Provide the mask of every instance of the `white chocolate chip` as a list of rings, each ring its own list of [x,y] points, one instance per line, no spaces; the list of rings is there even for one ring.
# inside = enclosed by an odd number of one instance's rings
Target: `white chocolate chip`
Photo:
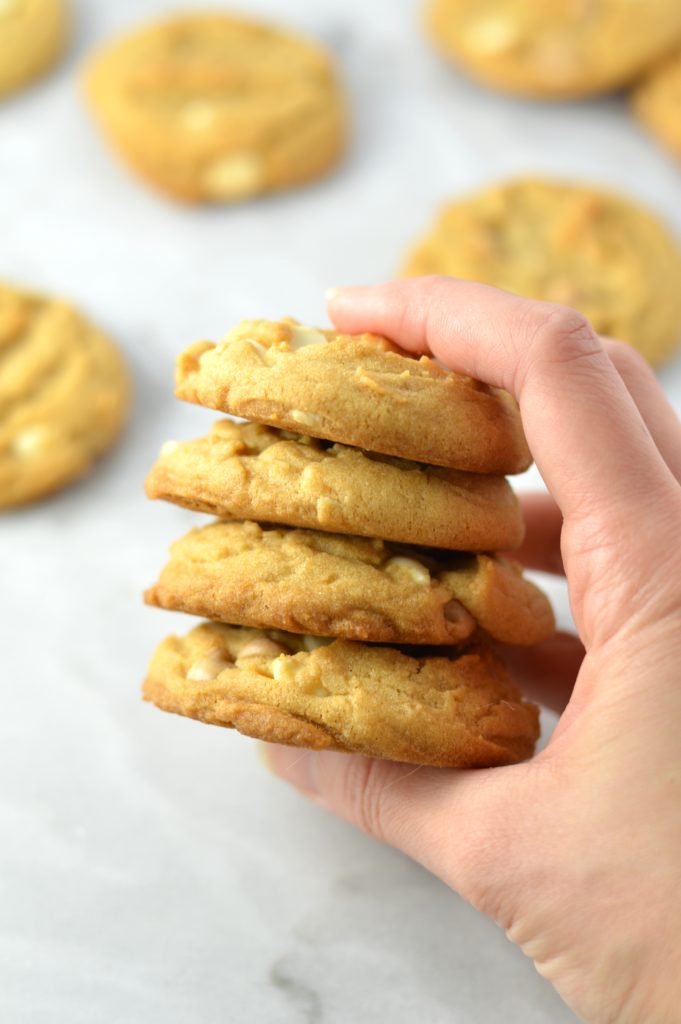
[[[273,359],[273,353],[271,349],[252,339],[247,339],[246,343],[258,354],[263,362],[271,366]]]
[[[227,651],[217,648],[212,651],[202,659],[192,665],[187,673],[187,679],[191,681],[200,682],[213,680],[219,676],[225,669],[234,667]]]
[[[335,499],[325,496],[320,496],[316,501],[315,509],[317,521],[320,525],[326,526],[333,525],[337,525],[342,518],[342,510],[339,504]]]
[[[202,183],[208,197],[217,200],[224,200],[246,198],[262,191],[265,183],[264,166],[259,156],[248,151],[229,155],[214,160],[205,167],[202,177]]]
[[[325,697],[330,695],[330,691],[326,688],[320,680],[317,674],[313,673],[305,679],[300,679],[296,680],[298,688],[301,692],[314,697]]]
[[[15,439],[12,445],[12,452],[20,458],[29,458],[39,453],[45,446],[49,438],[49,430],[43,426],[35,426],[23,430]]]
[[[175,440],[166,440],[162,445],[158,454],[162,457],[170,455],[176,451],[179,447],[179,442]]]
[[[499,16],[492,16],[475,21],[468,29],[463,36],[463,44],[469,51],[482,56],[490,56],[502,53],[511,49],[518,43],[521,37],[520,27],[516,21],[509,17]]]
[[[322,333],[314,328],[302,325],[296,325],[291,328],[292,335],[290,343],[290,347],[295,351],[307,346],[327,343],[327,337]]]
[[[216,109],[215,104],[204,100],[194,100],[184,103],[180,110],[179,115],[183,125],[185,127],[192,131],[201,131],[206,129],[212,125],[216,119]]]
[[[321,418],[319,415],[295,409],[292,409],[290,415],[295,422],[305,426],[314,426],[320,422]]]
[[[330,695],[330,691],[323,686],[316,673],[309,674],[307,678],[301,678],[299,674],[305,664],[293,658],[287,657],[279,657],[271,664],[272,674],[275,681],[288,684],[295,684],[303,693],[317,697],[325,697]],[[306,636],[305,640],[319,640],[320,638]]]
[[[272,675],[274,680],[278,682],[287,682],[291,681],[294,670],[289,659],[285,657],[277,657],[271,664]]]
[[[291,653],[290,650],[283,645],[265,637],[248,642],[238,653],[237,658],[240,661],[250,658],[264,658],[269,660],[277,658],[281,655],[287,655]]]
[[[426,584],[430,583],[430,574],[428,570],[422,563],[410,558],[397,556],[390,559],[383,566],[384,570],[390,575],[394,576],[407,575],[413,583]]]
[[[310,635],[305,635],[303,638],[303,645],[306,651],[311,652],[321,647],[329,645],[333,642],[333,638],[327,637],[321,637]]]

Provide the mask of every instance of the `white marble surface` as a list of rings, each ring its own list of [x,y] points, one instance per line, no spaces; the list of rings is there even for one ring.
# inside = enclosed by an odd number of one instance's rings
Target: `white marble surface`
[[[310,30],[338,50],[354,106],[354,148],[339,173],[313,188],[234,209],[197,211],[171,206],[137,184],[110,155],[90,125],[77,95],[76,68],[89,48],[112,31],[170,6],[158,0],[90,1],[76,5],[77,33],[69,60],[57,75],[0,107],[0,275],[72,296],[121,342],[135,371],[137,400],[131,425],[120,447],[89,479],[46,504],[4,517],[0,526],[0,1014],[3,1024],[215,1024],[226,1021],[344,1024],[349,1021],[444,1024],[561,1024],[575,1019],[501,932],[407,860],[309,806],[264,772],[249,740],[157,712],[139,702],[138,685],[155,642],[183,620],[142,608],[139,591],[154,578],[169,541],[194,522],[189,512],[144,502],[141,480],[163,438],[203,433],[213,415],[172,400],[173,355],[190,339],[219,336],[237,317],[291,313],[313,323],[323,318],[322,290],[329,285],[384,279],[394,271],[403,248],[444,198],[506,173],[533,170],[578,175],[621,187],[657,207],[681,230],[681,174],[632,123],[620,99],[558,108],[504,100],[479,91],[434,60],[417,32],[417,5],[407,0],[286,0],[240,4]],[[681,408],[681,363],[662,378]]]

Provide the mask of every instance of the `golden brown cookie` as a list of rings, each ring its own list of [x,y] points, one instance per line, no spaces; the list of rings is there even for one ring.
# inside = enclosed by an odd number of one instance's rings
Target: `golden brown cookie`
[[[0,96],[24,86],[48,70],[60,56],[66,40],[68,24],[66,6],[63,0],[0,0]]]
[[[681,160],[681,49],[645,76],[632,95],[633,109],[650,131],[673,153]]]
[[[629,342],[656,365],[668,358],[681,339],[681,251],[664,226],[646,209],[620,196],[580,185],[529,179],[502,183],[443,208],[432,228],[410,254],[402,271],[407,275],[444,274],[491,284],[528,297],[571,305],[586,315],[598,332]]]
[[[228,519],[250,519],[384,539],[426,546],[488,551],[513,549],[522,541],[524,529],[521,513],[513,490],[504,478],[430,467],[395,458],[372,455],[350,447],[280,431],[262,425],[225,420],[215,423],[209,436],[186,442],[167,441],[146,482],[147,495]]]
[[[317,647],[317,639],[273,631],[251,630],[214,624],[202,624],[183,637],[169,637],[156,649],[144,687],[144,697],[164,710],[235,729],[258,739],[297,746],[352,752],[416,764],[458,767],[483,767],[517,762],[532,755],[539,730],[537,708],[523,701],[499,660],[482,646],[465,649],[447,656],[413,656],[390,647],[375,647],[339,640]]]
[[[293,186],[321,176],[336,162],[344,146],[345,126],[344,103],[330,57],[317,43],[266,25],[217,12],[185,13],[142,28],[108,45],[88,66],[86,90],[94,114],[115,147],[140,175],[172,197],[194,202],[227,202]]]
[[[496,0],[429,0],[427,14],[429,33],[440,50],[485,84],[506,91],[542,98],[573,98],[616,90],[628,84],[667,53],[681,38],[681,4],[673,0]]]
[[[129,378],[119,351],[97,328],[66,302],[0,285],[0,508],[27,503],[58,489],[85,473],[97,457],[112,445],[123,425],[129,402]]]
[[[535,644],[551,635],[555,626],[548,598],[522,575],[520,567],[502,558],[479,555],[437,552],[386,543],[380,540],[303,530],[263,528],[252,522],[217,522],[191,532],[171,546],[171,557],[156,584],[145,593],[147,603],[232,624],[363,641],[431,645],[460,643],[481,626],[495,639],[512,644]]]
[[[527,468],[531,461],[516,404],[508,394],[442,368],[426,357],[408,358],[386,339],[368,334],[353,336],[306,327],[286,318],[280,321],[241,321],[220,343],[200,342],[191,345],[177,360],[176,394],[181,398],[252,420],[373,451],[422,462],[482,473],[517,473]]]

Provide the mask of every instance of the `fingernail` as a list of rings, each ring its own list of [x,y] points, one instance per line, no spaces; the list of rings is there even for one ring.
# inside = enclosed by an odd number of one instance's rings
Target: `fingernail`
[[[319,790],[317,780],[317,775],[314,769],[314,752],[304,749],[274,744],[258,743],[258,755],[261,760],[270,771],[302,792],[310,798],[320,803]]]

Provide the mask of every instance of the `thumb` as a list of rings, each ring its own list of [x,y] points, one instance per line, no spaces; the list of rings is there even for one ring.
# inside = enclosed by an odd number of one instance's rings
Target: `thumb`
[[[510,862],[514,835],[521,826],[522,815],[518,813],[528,767],[524,765],[478,770],[439,769],[415,766],[335,752],[302,751],[283,746],[263,745],[265,762],[272,771],[315,802],[358,827],[380,841],[392,845],[420,863],[481,910],[497,917],[497,899],[491,882],[507,871],[491,870],[497,861]]]

